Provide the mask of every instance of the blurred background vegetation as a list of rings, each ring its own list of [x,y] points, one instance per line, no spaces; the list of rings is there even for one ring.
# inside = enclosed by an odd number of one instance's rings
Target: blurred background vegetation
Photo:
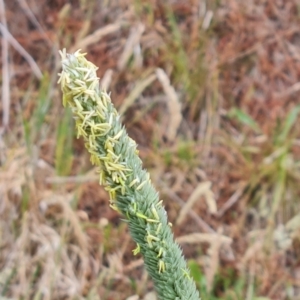
[[[135,246],[128,234],[127,226],[116,212],[109,208],[108,195],[98,184],[98,176],[91,164],[81,139],[77,139],[71,114],[62,108],[61,94],[57,84],[60,61],[58,50],[64,48],[71,52],[81,49],[87,53],[87,58],[97,65],[102,87],[109,92],[131,136],[138,143],[141,157],[163,199],[176,236],[183,249],[203,300],[229,299],[300,299],[300,125],[298,116],[300,111],[300,3],[296,0],[165,0],[83,0],[79,1],[53,0],[0,0],[1,39],[0,226],[0,299],[129,299],[156,299],[152,283],[145,272],[141,257],[131,254]]]

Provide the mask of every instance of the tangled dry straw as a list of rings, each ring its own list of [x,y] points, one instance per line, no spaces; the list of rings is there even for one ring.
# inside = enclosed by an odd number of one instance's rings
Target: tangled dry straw
[[[30,173],[30,163],[23,150],[15,152],[7,162],[7,169],[0,171],[0,195],[1,199],[0,206],[0,246],[1,250],[0,261],[0,294],[15,299],[61,299],[67,298],[72,300],[75,296],[82,295],[89,284],[88,277],[92,271],[88,251],[88,244],[76,214],[70,207],[68,199],[58,194],[44,193],[41,201],[34,203],[33,198],[28,199],[28,207],[22,207],[21,196],[23,186],[28,183],[28,177]],[[36,196],[41,196],[36,190]]]

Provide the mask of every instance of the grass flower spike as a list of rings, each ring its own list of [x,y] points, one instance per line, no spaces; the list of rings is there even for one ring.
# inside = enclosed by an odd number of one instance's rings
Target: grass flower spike
[[[84,55],[78,51],[73,54],[67,54],[65,50],[60,52],[62,59],[62,72],[59,79],[62,89],[64,106],[70,106],[74,115],[78,136],[84,138],[86,147],[91,155],[91,162],[100,167],[100,184],[104,184],[110,196],[110,206],[120,212],[126,219],[132,237],[137,244],[134,254],[141,253],[144,259],[146,268],[153,280],[159,299],[182,300],[199,300],[199,294],[191,277],[181,250],[175,241],[167,219],[167,215],[157,192],[151,183],[148,172],[142,168],[142,163],[138,155],[136,144],[127,134],[120,121],[120,117],[113,105],[109,96],[105,91],[101,91],[99,87],[99,79],[96,74],[97,67],[85,59]]]

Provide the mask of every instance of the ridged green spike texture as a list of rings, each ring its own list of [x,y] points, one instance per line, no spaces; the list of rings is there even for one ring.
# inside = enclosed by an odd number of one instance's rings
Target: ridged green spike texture
[[[83,136],[85,145],[91,156],[91,162],[99,167],[100,177],[100,184],[104,185],[110,196],[110,206],[122,214],[128,224],[131,236],[137,244],[137,248],[133,250],[134,254],[141,253],[147,270],[153,280],[159,299],[168,300],[200,300],[199,294],[193,281],[179,245],[174,241],[174,237],[167,219],[167,215],[157,192],[151,183],[148,172],[142,168],[142,162],[139,158],[136,143],[128,135],[120,120],[120,116],[111,102],[110,95],[100,89],[99,80],[96,73],[97,67],[86,59],[84,54],[78,51],[73,54],[67,54],[64,48],[60,53],[62,60],[62,71],[59,75],[59,81],[61,85],[63,96],[63,105],[71,107],[75,119],[78,137]]]

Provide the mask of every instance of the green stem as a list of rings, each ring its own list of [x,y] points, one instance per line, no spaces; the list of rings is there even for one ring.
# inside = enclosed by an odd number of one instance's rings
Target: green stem
[[[83,136],[86,147],[91,155],[91,162],[100,167],[100,184],[104,184],[110,196],[110,206],[119,211],[126,219],[132,237],[137,244],[134,254],[139,252],[143,255],[146,268],[153,280],[159,299],[170,299],[195,300],[200,299],[179,245],[175,242],[171,229],[171,225],[167,219],[167,215],[157,192],[151,183],[148,172],[142,168],[142,162],[138,156],[136,144],[127,134],[120,121],[120,117],[113,105],[109,95],[105,92],[100,90],[95,65],[85,59],[84,55],[78,51],[73,54],[66,54],[65,50],[61,53],[63,70],[59,78],[62,88],[64,105],[70,106],[73,112],[77,127],[78,137]]]

